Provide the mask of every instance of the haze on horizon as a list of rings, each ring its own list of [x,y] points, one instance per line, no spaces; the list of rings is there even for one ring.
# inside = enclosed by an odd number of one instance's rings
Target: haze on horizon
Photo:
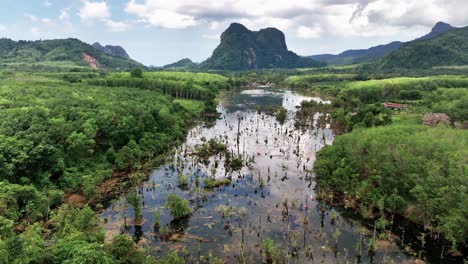
[[[0,9],[0,36],[15,39],[31,40],[74,37],[90,43],[98,41],[102,44],[122,45],[131,57],[147,65],[163,65],[187,57],[199,62],[205,60],[219,43],[219,35],[233,22],[240,22],[252,30],[268,27],[276,27],[286,34],[288,48],[301,55],[310,55],[324,53],[338,53],[347,49],[365,48],[398,40],[407,41],[428,33],[433,25],[441,20],[456,26],[468,25],[468,5],[465,0],[293,0],[286,1],[268,0],[175,0],[169,1],[155,0],[35,0],[3,0],[3,6],[9,7]]]

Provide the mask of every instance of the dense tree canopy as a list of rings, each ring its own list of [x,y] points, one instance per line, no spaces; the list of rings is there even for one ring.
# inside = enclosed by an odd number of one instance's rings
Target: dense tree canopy
[[[466,242],[468,228],[466,219],[468,218],[467,191],[468,168],[466,163],[468,139],[468,132],[441,127],[433,128],[417,125],[393,125],[377,128],[353,130],[353,132],[338,137],[332,146],[326,147],[320,151],[315,166],[315,171],[318,176],[317,181],[320,189],[337,191],[345,195],[345,199],[358,201],[360,206],[380,209],[403,215],[423,225],[432,231],[444,233],[448,238],[458,242]]]

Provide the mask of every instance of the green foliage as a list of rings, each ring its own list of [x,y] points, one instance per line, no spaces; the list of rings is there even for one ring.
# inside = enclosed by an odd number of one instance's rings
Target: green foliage
[[[283,124],[285,121],[287,117],[287,111],[284,107],[280,107],[278,111],[277,111],[275,115],[276,117],[276,118],[280,124]]]
[[[141,203],[140,198],[135,190],[131,190],[126,196],[126,203],[127,203],[133,207],[135,221],[139,221],[142,220],[143,215],[142,214],[142,207]]]
[[[81,240],[70,240],[72,241],[62,242],[58,243],[54,251],[56,257],[61,263],[74,264],[90,263],[91,264],[109,264],[114,262],[111,257],[108,256],[104,250],[102,244],[95,243],[91,243]]]
[[[180,174],[177,175],[177,186],[180,188],[186,188],[188,185],[188,175],[185,175],[180,173]]]
[[[14,221],[7,218],[3,216],[0,216],[0,239],[5,239],[13,235],[14,234],[13,229]]]
[[[231,180],[227,178],[218,180],[211,178],[205,178],[203,181],[204,188],[209,189],[220,188],[218,187],[229,185],[231,182]]]
[[[102,243],[104,240],[104,234],[101,227],[99,225],[98,217],[90,207],[86,206],[83,209],[71,208],[67,205],[63,205],[58,210],[54,211],[51,220],[56,229],[54,234],[58,240],[59,239],[68,241],[75,240],[82,240],[90,242],[98,242]]]
[[[269,263],[273,264],[275,263],[279,263],[280,256],[280,252],[278,248],[274,245],[274,241],[270,238],[268,238],[264,240],[262,244],[263,250],[263,257],[265,261],[265,263]]]
[[[310,74],[291,76],[285,79],[285,83],[289,86],[293,88],[309,88],[315,84],[323,82],[333,82],[348,81],[359,80],[360,76],[356,74],[342,74],[322,73],[317,74]]]
[[[166,65],[163,67],[164,69],[177,70],[193,70],[197,68],[198,64],[187,58],[184,58],[184,59],[177,61],[177,62]]]
[[[178,104],[183,108],[191,113],[192,113],[195,115],[197,115],[203,112],[205,105],[204,107],[204,102],[200,101],[183,99],[176,99],[175,101],[174,99],[174,104]]]
[[[348,120],[347,126],[349,130],[356,126],[365,127],[372,127],[379,126],[388,125],[392,123],[392,110],[386,108],[380,105],[363,105],[358,109],[357,113],[353,113]]]
[[[119,234],[113,238],[112,242],[107,246],[107,252],[115,258],[118,262],[123,263],[142,263],[141,259],[143,258],[142,253],[136,249],[135,243],[130,236],[121,234]]]
[[[9,223],[8,219],[15,222],[25,218],[29,222],[35,222],[42,219],[47,215],[49,206],[51,206],[47,196],[43,193],[38,191],[35,187],[28,185],[9,184],[6,182],[0,182],[0,219],[5,223]],[[0,231],[4,234],[7,230]]]
[[[186,262],[184,259],[184,258],[178,256],[174,251],[170,251],[166,257],[162,259],[161,259],[156,263],[161,264],[185,264]]]
[[[153,214],[153,222],[155,227],[159,227],[160,225],[159,214],[158,209],[154,209]]]
[[[135,89],[130,89],[117,87],[105,89],[80,83],[71,85],[59,80],[36,76],[18,74],[2,79],[0,87],[0,104],[2,108],[0,115],[0,180],[7,180],[12,183],[48,185],[53,183],[65,189],[85,189],[87,196],[91,197],[95,195],[93,186],[110,176],[113,169],[135,169],[141,161],[163,153],[184,136],[189,120],[192,114],[160,93]]]
[[[212,137],[208,142],[201,145],[198,145],[195,147],[197,155],[203,158],[205,158],[222,153],[226,153],[227,151],[227,146],[216,139]]]
[[[365,103],[370,103],[381,102],[385,100],[406,100],[419,99],[423,93],[434,91],[439,87],[450,88],[463,88],[468,87],[468,79],[464,76],[433,76],[429,77],[415,78],[406,77],[392,78],[388,79],[353,82],[346,85],[345,88],[340,91],[338,97],[347,98],[356,98]]]
[[[424,103],[431,112],[440,113],[446,113],[453,121],[457,121],[462,122],[468,121],[468,86],[464,89],[448,89],[440,88],[431,93],[426,94],[423,99]]]
[[[417,125],[393,125],[383,127],[367,129],[357,129],[350,133],[338,137],[335,141],[333,146],[326,147],[320,151],[314,169],[318,176],[317,181],[319,189],[330,190],[345,193],[366,207],[383,208],[389,212],[401,214],[423,225],[434,232],[442,232],[448,238],[462,243],[466,242],[467,233],[466,222],[466,213],[467,187],[466,178],[468,177],[465,158],[468,154],[466,147],[468,140],[468,135],[466,131],[439,127],[433,128]]]
[[[16,64],[20,63],[31,64],[51,64],[59,62],[64,63],[73,67],[90,67],[83,57],[83,52],[97,60],[98,67],[103,67],[115,69],[129,69],[137,67],[144,67],[143,65],[130,59],[111,56],[77,39],[68,39],[43,40],[35,41],[20,41],[16,42],[8,39],[0,39],[0,60],[4,63],[12,63]]]
[[[88,81],[91,84],[112,87],[122,87],[122,86],[142,89],[162,92],[163,93],[177,98],[188,99],[199,99],[208,101],[214,99],[215,95],[219,89],[231,87],[226,77],[214,74],[200,73],[176,72],[148,72],[143,75],[143,78],[131,78],[131,75],[127,73],[114,73],[103,79],[92,79]]]
[[[414,41],[402,46],[402,48],[389,54],[369,67],[384,69],[402,68],[409,69],[413,68],[420,69],[431,68],[437,66],[456,66],[468,64],[468,27],[462,27],[464,28],[455,29],[434,38],[427,40]]]
[[[172,193],[168,195],[167,200],[166,206],[170,209],[170,213],[173,217],[175,219],[185,218],[191,215],[192,213],[192,209],[191,209],[187,200],[180,197]]]
[[[143,71],[139,68],[134,68],[130,73],[131,77],[134,78],[143,78]]]
[[[232,159],[229,164],[229,167],[233,170],[239,170],[241,169],[243,165],[243,161],[242,158],[238,157],[237,157],[233,159]]]

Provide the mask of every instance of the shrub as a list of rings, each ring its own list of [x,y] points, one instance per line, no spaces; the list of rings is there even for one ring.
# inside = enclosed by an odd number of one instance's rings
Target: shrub
[[[230,168],[234,170],[238,170],[242,168],[243,164],[243,160],[240,158],[234,158],[229,164]]]
[[[212,189],[227,185],[229,185],[231,182],[231,180],[226,178],[226,179],[217,180],[212,178],[206,178],[203,180],[204,188],[207,189]]]
[[[177,181],[178,187],[182,189],[187,187],[188,185],[188,177],[187,175],[179,174],[177,176]]]
[[[187,200],[180,197],[172,193],[168,195],[166,206],[170,209],[170,214],[172,215],[174,219],[178,219],[187,217],[191,215],[192,211]]]
[[[278,249],[274,244],[273,240],[270,238],[268,238],[263,241],[263,248],[264,252],[263,256],[266,263],[278,263],[279,261],[279,255],[280,253]]]
[[[143,73],[141,69],[137,68],[136,68],[132,70],[131,73],[131,77],[136,78],[141,78],[143,77]]]

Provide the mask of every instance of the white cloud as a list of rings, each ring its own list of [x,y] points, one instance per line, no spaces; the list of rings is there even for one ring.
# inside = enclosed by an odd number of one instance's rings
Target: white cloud
[[[35,16],[31,14],[25,14],[25,15],[29,20],[31,22],[37,22],[38,20],[39,19]]]
[[[83,22],[102,22],[110,31],[115,32],[123,32],[128,30],[131,28],[131,24],[126,22],[118,21],[111,19],[111,14],[108,7],[107,2],[103,1],[96,1],[82,0],[83,6],[79,10],[78,14]],[[61,12],[60,19],[69,19],[69,15],[67,10],[62,10]]]
[[[136,3],[134,0],[131,0],[127,5],[125,9],[126,12],[137,16],[144,22],[153,26],[158,26],[158,27],[175,29],[186,28],[197,24],[195,17],[177,12],[177,5],[172,5],[172,3],[176,3],[178,1],[168,1],[163,5],[159,5],[158,1],[147,1],[143,4]]]
[[[322,32],[322,31],[320,27],[314,27],[300,26],[297,31],[297,33],[298,37],[306,39],[309,39],[318,38]]]
[[[130,30],[131,25],[127,23],[118,21],[114,21],[110,19],[106,20],[105,21],[106,26],[112,31],[115,32],[123,32],[128,30],[129,28]]]
[[[47,24],[51,24],[52,22],[53,21],[49,18],[42,18],[41,21],[42,23]]]
[[[460,26],[468,23],[468,6],[465,0],[315,0],[291,0],[285,1],[269,0],[128,0],[125,11],[147,25],[165,28],[176,29],[186,28],[194,26],[204,26],[213,31],[219,31],[232,22],[240,22],[255,30],[264,27],[273,26],[301,38],[316,38],[325,35],[348,36],[398,36],[401,31],[415,32],[426,31],[438,21],[443,21]]]
[[[0,33],[2,33],[7,31],[7,27],[3,25],[0,24]]]
[[[63,9],[61,10],[60,11],[59,20],[64,21],[69,21],[70,17],[68,9]]]
[[[102,20],[110,18],[110,12],[107,3],[98,1],[99,2],[94,2],[86,0],[83,0],[83,5],[79,10],[78,14],[82,21],[89,21]]]

